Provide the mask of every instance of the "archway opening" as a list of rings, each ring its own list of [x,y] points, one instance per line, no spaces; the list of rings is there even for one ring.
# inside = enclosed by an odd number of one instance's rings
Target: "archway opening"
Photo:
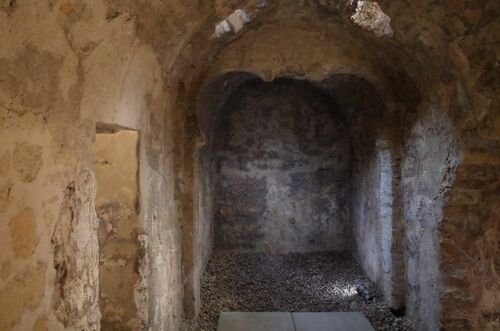
[[[361,310],[378,326],[379,321],[391,319],[402,325],[406,322],[396,318],[390,311],[403,312],[405,303],[404,232],[401,216],[398,155],[401,147],[394,133],[398,128],[387,125],[390,117],[382,100],[373,86],[362,78],[351,75],[335,75],[319,82],[289,78],[280,78],[267,82],[246,72],[230,72],[211,80],[200,92],[198,112],[199,125],[207,142],[196,152],[195,184],[197,191],[196,216],[192,244],[193,250],[203,256],[193,268],[201,280],[201,294],[191,296],[203,298],[199,323],[210,329],[220,310],[322,311]],[[356,294],[356,287],[362,283],[368,286],[377,303],[370,306]],[[231,303],[229,308],[220,306],[223,300]],[[274,285],[278,293],[265,287]],[[379,307],[380,311],[375,312],[369,307]]]

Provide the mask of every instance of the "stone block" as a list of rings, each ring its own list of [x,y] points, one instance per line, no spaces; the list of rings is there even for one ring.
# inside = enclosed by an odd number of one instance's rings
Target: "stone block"
[[[217,331],[295,331],[291,313],[287,312],[222,312],[220,315]]]
[[[13,217],[9,223],[10,237],[10,243],[16,257],[19,258],[29,258],[34,252],[39,240],[37,233],[37,228],[34,211],[30,208],[25,208],[19,212],[16,216]]]
[[[293,319],[296,331],[375,331],[375,330],[367,319],[363,314],[356,312],[339,312],[313,313],[309,312],[303,313],[298,312],[291,315]]]

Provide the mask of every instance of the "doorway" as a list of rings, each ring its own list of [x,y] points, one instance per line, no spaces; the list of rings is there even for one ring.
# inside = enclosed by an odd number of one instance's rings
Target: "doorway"
[[[140,322],[134,297],[134,289],[139,278],[137,270],[139,244],[137,238],[137,234],[139,222],[139,132],[131,130],[98,125],[96,131],[96,137],[94,146],[95,160],[95,171],[97,183],[96,212],[99,219],[98,236],[100,258],[99,259],[99,278],[100,286],[99,303],[102,316],[101,327],[105,330],[135,330],[139,328]]]

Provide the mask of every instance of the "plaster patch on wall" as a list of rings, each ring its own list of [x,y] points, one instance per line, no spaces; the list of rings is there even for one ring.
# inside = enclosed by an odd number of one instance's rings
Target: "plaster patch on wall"
[[[20,320],[21,316],[26,309],[32,310],[37,307],[43,297],[45,286],[45,282],[46,264],[42,263],[37,263],[36,266],[30,267],[7,284],[0,292],[0,305],[2,312],[0,315],[0,330],[9,330]]]
[[[16,143],[13,155],[13,165],[15,169],[20,180],[26,183],[30,183],[35,180],[41,167],[43,163],[42,156],[42,148],[41,146],[24,143]]]
[[[31,256],[35,250],[39,240],[37,233],[37,228],[34,211],[30,208],[25,208],[19,212],[16,216],[13,217],[9,223],[10,235],[10,242],[16,258],[27,258]]]
[[[35,323],[32,331],[49,331],[48,322],[48,321],[47,317],[43,316],[37,319]]]
[[[3,107],[17,114],[21,115],[27,112],[40,113],[46,112],[52,108],[56,101],[58,95],[59,75],[53,74],[58,72],[62,65],[61,59],[56,58],[50,53],[46,52],[42,52],[31,43],[27,43],[24,48],[19,50],[14,59],[0,58],[0,107]]]

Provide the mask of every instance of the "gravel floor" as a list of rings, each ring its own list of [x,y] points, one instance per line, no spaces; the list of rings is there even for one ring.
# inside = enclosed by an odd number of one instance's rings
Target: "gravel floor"
[[[314,253],[281,255],[263,254],[229,254],[215,253],[210,261],[202,279],[202,298],[203,304],[199,319],[196,323],[186,322],[184,331],[215,331],[219,312],[224,311],[316,311],[320,312],[341,311],[358,311],[364,313],[377,330],[414,330],[405,318],[395,317],[384,303],[380,293],[369,280],[360,267],[349,255],[341,253]],[[373,301],[366,302],[356,294],[356,285],[360,282],[365,283],[374,295]]]

